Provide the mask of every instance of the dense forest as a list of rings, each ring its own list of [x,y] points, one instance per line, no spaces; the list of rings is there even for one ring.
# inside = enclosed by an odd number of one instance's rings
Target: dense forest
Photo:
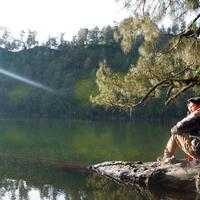
[[[123,119],[148,118],[157,119],[163,117],[178,117],[182,115],[186,112],[185,103],[185,98],[192,94],[189,92],[168,106],[164,106],[164,98],[162,94],[157,98],[134,110],[130,114],[129,109],[123,109],[114,107],[100,106],[90,103],[90,96],[95,96],[98,92],[98,88],[96,84],[96,77],[99,72],[99,65],[105,62],[109,65],[111,72],[116,72],[119,76],[123,76],[129,69],[129,67],[137,62],[139,57],[139,47],[145,39],[142,35],[138,35],[129,52],[123,53],[121,46],[122,38],[119,38],[116,33],[119,32],[119,26],[115,25],[114,27],[108,26],[102,28],[101,30],[97,27],[91,30],[84,28],[79,31],[72,41],[66,41],[62,32],[59,37],[49,37],[47,41],[41,44],[37,40],[37,32],[28,30],[28,32],[22,31],[18,39],[13,37],[7,28],[1,27],[0,46],[0,68],[18,76],[40,83],[47,87],[51,88],[54,92],[50,92],[25,83],[4,74],[0,72],[0,114],[3,116],[24,116],[47,117],[63,117],[91,119],[103,119],[107,118],[118,119]],[[177,30],[177,26],[167,29],[161,28],[162,33],[159,44],[165,44]]]

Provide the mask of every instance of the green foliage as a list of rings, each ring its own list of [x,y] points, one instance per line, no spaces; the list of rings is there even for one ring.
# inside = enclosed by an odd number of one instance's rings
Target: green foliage
[[[92,94],[96,95],[97,88],[94,81],[91,79],[82,79],[84,80],[80,80],[76,82],[74,90],[75,99],[78,100],[81,107],[86,108],[90,106],[91,106],[91,105],[89,101],[89,96]]]
[[[187,0],[186,3],[187,3],[187,7],[192,10],[200,8],[199,7],[199,0]]]
[[[99,88],[99,95],[95,97],[91,96],[91,98],[90,96],[91,102],[98,104],[102,104],[101,103],[106,106],[110,106],[112,103],[113,102],[117,102],[118,100],[118,95],[123,87],[121,84],[123,77],[122,75],[118,73],[113,74],[107,66],[106,62],[102,62],[101,61],[99,70],[98,70],[96,75],[97,77],[96,82]],[[120,99],[119,102],[120,104]]]
[[[14,99],[15,98],[23,98],[27,96],[29,92],[30,89],[28,87],[24,86],[17,86],[13,88],[8,91],[8,96]]]
[[[89,33],[88,29],[83,28],[85,29],[80,29],[77,35],[77,40],[78,44],[82,46],[87,45],[88,31]]]
[[[184,92],[188,90],[194,89],[200,85],[199,67],[200,61],[200,40],[199,42],[200,28],[196,20],[200,18],[200,14],[197,14],[192,23],[186,30],[182,30],[186,23],[187,15],[191,13],[191,9],[200,9],[199,2],[195,0],[178,2],[180,1],[170,1],[167,5],[162,1],[153,2],[152,0],[147,1],[139,0],[140,1],[132,0],[124,0],[124,6],[132,11],[132,16],[122,21],[117,31],[115,31],[115,37],[119,43],[121,41],[121,47],[125,53],[129,53],[132,49],[137,37],[142,36],[143,40],[139,47],[139,57],[135,63],[130,66],[128,72],[123,77],[119,77],[118,74],[113,72],[109,69],[107,64],[100,64],[96,76],[99,93],[96,97],[92,97],[91,102],[108,107],[116,107],[126,109],[135,107],[142,104],[145,101],[154,98],[161,98],[161,95],[164,91],[165,97],[162,94],[162,98],[166,99],[165,103],[168,103]],[[159,28],[160,23],[171,13],[170,17],[174,22],[170,35],[164,30]]]
[[[196,73],[199,74],[200,72],[200,66],[198,67],[197,68]]]

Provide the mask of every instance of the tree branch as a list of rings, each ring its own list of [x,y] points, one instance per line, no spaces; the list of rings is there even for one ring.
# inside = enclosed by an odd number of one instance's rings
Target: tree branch
[[[196,17],[190,24],[188,27],[188,28],[192,27],[192,26],[200,17],[200,12]]]
[[[185,37],[192,37],[196,39],[197,39],[197,38],[200,34],[200,26],[196,31],[191,29],[193,25],[200,17],[200,13],[199,13],[185,30],[178,34],[173,37],[178,37],[178,41],[174,44],[172,44],[172,46],[166,51],[160,52],[163,53],[167,53],[171,51],[173,49],[178,46],[178,45],[184,36]]]
[[[196,82],[198,81],[196,81],[192,83],[187,86],[183,87],[179,92],[167,99],[166,98],[165,105],[167,105],[176,98],[180,95],[187,90],[191,88],[198,83]]]
[[[195,85],[199,83],[199,77],[197,76],[194,77],[186,79],[177,79],[173,78],[169,79],[165,79],[159,82],[155,85],[147,92],[145,96],[140,99],[140,101],[135,103],[136,102],[130,101],[120,100],[113,105],[114,106],[118,106],[116,107],[131,109],[131,110],[143,104],[158,87],[164,85],[164,84],[168,84],[168,88],[166,96],[165,105],[169,104],[172,101],[180,95],[187,90],[191,88]],[[185,84],[186,86],[182,88],[179,92],[174,95],[170,97],[170,95],[173,89],[178,87],[176,86],[175,86],[174,82],[177,82]]]
[[[166,99],[169,99],[170,95],[172,91],[175,87],[173,84],[172,86],[170,86],[168,90],[166,95]]]
[[[158,83],[152,87],[144,97],[136,104],[131,108],[134,108],[144,103],[144,101],[146,101],[149,96],[152,92],[156,90],[156,88],[165,83],[169,82],[169,80],[165,79],[167,80],[163,80]]]

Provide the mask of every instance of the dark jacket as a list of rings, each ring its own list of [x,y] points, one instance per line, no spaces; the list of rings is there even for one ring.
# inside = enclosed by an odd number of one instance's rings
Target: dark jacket
[[[200,139],[200,109],[199,109],[194,112],[190,114],[186,117],[184,118],[180,121],[171,129],[171,133],[174,134],[180,134],[185,133],[189,135],[189,136],[193,138],[197,138]]]

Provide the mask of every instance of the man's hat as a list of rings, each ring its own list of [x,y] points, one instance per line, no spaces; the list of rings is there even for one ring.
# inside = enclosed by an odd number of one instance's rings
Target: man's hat
[[[187,100],[187,101],[192,103],[199,104],[200,104],[200,97],[194,97]]]

